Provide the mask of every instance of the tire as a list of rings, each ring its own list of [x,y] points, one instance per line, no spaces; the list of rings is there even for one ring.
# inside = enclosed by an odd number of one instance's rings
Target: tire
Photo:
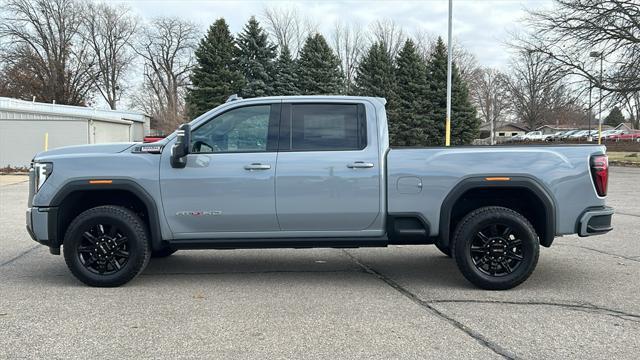
[[[539,253],[539,240],[534,228],[526,218],[517,212],[508,208],[492,206],[477,209],[465,216],[459,224],[455,232],[452,245],[453,253],[458,267],[466,279],[478,287],[489,290],[504,290],[513,288],[525,281],[532,273],[537,264]]]
[[[446,256],[451,258],[452,256],[451,251],[449,246],[446,246],[442,245],[437,241],[436,240],[435,245],[439,251],[440,250]]]
[[[63,245],[64,258],[67,265],[74,276],[87,285],[99,287],[115,287],[125,284],[141,273],[148,263],[151,253],[146,228],[142,220],[132,211],[123,207],[115,206],[100,206],[85,211],[76,217],[69,226],[66,232]]]
[[[167,247],[166,247],[159,250],[151,252],[151,258],[164,258],[170,256],[178,250]]]

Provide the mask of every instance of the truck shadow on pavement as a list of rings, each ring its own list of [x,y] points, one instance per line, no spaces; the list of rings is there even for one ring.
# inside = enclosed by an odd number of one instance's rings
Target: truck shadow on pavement
[[[223,281],[227,280],[252,282],[258,278],[265,282],[309,283],[330,281],[337,278],[346,279],[355,286],[364,279],[368,281],[377,276],[360,265],[365,266],[384,276],[417,288],[470,290],[484,292],[467,282],[457,269],[455,261],[439,253],[419,251],[410,255],[387,252],[383,249],[376,251],[364,253],[352,250],[281,250],[181,251],[167,258],[152,259],[143,273],[125,287],[152,286],[160,284],[167,287],[171,284],[179,286],[192,281],[197,283]],[[566,284],[585,277],[580,272],[566,273],[567,268],[561,268],[552,262],[545,262],[543,266],[539,266],[530,279],[518,288],[533,290],[543,288],[547,291],[566,288]],[[84,286],[69,273],[62,258],[57,257],[51,258],[41,252],[38,257],[47,256],[49,261],[40,262],[38,270],[28,273],[24,270],[19,272],[43,286]],[[563,276],[557,276],[564,271]]]

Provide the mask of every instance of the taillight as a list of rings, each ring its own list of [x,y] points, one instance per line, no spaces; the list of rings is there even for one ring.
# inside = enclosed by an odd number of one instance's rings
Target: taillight
[[[607,192],[608,180],[608,159],[607,155],[596,155],[591,157],[590,165],[591,169],[591,173],[595,186],[597,194],[602,197],[606,196]]]

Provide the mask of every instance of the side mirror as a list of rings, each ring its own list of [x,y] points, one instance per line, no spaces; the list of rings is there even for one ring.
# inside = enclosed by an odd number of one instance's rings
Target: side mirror
[[[177,138],[176,142],[171,149],[171,154],[170,163],[173,168],[184,168],[187,163],[187,157],[185,156],[189,154],[191,128],[189,124],[182,124],[178,129],[177,134]]]

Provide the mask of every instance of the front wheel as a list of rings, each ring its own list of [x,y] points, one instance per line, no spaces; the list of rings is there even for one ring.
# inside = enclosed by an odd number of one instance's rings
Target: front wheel
[[[145,268],[151,255],[145,226],[141,219],[132,211],[123,207],[115,206],[100,206],[85,211],[76,217],[71,223],[66,232],[63,245],[64,258],[67,265],[74,276],[87,285],[101,287],[112,287],[124,284],[131,280]]]
[[[508,208],[492,206],[480,208],[471,212],[462,219],[457,228],[453,239],[452,250],[457,264],[464,277],[475,285],[483,289],[498,290],[510,289],[524,282],[531,274],[535,268],[539,257],[539,241],[534,228],[526,218],[517,212]]]

